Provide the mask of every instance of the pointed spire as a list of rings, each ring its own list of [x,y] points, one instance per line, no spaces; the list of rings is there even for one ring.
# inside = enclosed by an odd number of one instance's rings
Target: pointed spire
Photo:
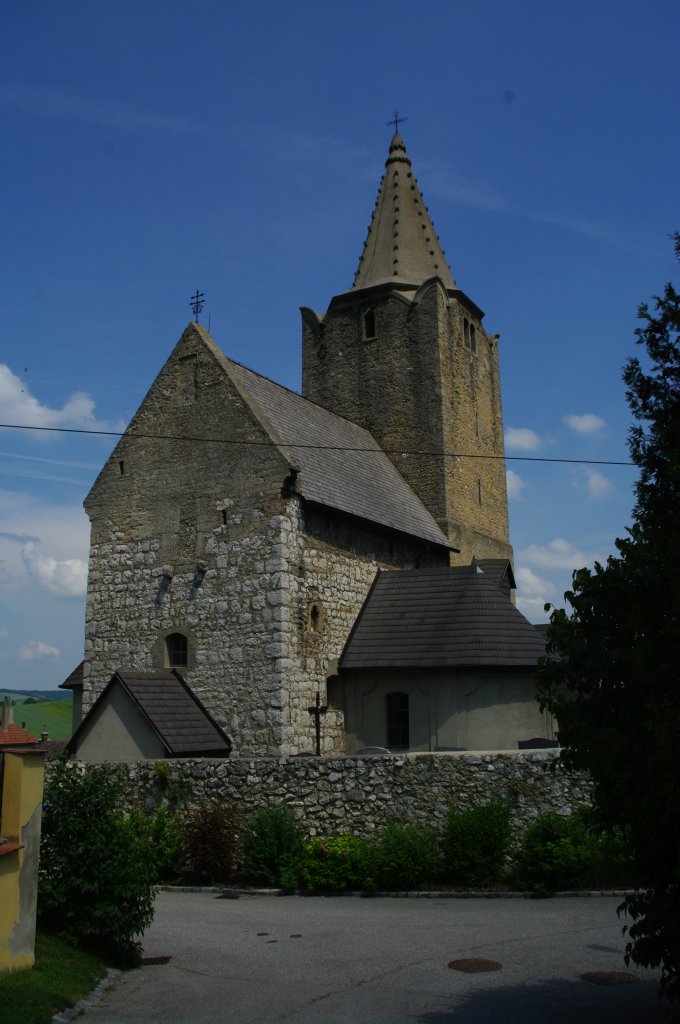
[[[456,289],[455,283],[413,173],[402,136],[397,131],[391,140],[385,173],[381,181],[377,200],[363,251],[354,280],[353,289],[365,288],[382,283],[406,284],[417,287],[430,277],[439,276],[447,289]]]

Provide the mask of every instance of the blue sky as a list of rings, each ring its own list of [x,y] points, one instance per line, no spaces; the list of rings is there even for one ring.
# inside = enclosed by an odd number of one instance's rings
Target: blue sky
[[[8,2],[4,12],[0,68],[2,167],[0,422],[116,430],[129,420],[190,317],[189,296],[199,287],[207,297],[203,319],[226,354],[295,389],[300,381],[299,305],[325,310],[332,295],[351,285],[391,136],[385,124],[396,107],[409,118],[401,130],[456,281],[486,312],[486,330],[499,332],[508,456],[625,461],[629,419],[621,378],[622,363],[633,353],[637,306],[677,275],[668,234],[678,228],[678,60],[680,13],[676,0],[525,2],[435,0],[420,9],[406,2],[263,2],[249,7],[226,2]],[[108,439],[1,429],[0,434],[0,647],[4,686],[52,688],[82,657],[88,526],[81,504],[112,444]],[[634,471],[625,467],[510,461],[511,521],[521,608],[537,622],[545,600],[559,603],[573,569],[608,555],[630,520]]]

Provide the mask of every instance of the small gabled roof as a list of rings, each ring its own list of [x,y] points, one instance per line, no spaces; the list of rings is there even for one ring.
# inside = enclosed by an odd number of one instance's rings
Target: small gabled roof
[[[66,747],[70,754],[76,751],[78,739],[99,706],[103,703],[114,686],[121,686],[142,713],[165,747],[168,757],[208,756],[221,757],[230,754],[231,740],[210,715],[177,671],[173,669],[167,672],[145,673],[124,670],[116,672],[96,702],[82,721]]]
[[[498,589],[502,588],[506,576],[509,589],[516,589],[516,584],[512,567],[510,560],[505,558],[483,558],[475,560],[477,565],[488,578],[492,580]]]
[[[293,489],[305,499],[448,548],[451,544],[428,511],[368,431],[233,361],[222,356],[232,379],[268,434],[297,469]]]
[[[83,686],[84,672],[84,659],[76,666],[65,680],[59,684],[59,688],[74,690],[82,690]]]
[[[357,619],[339,662],[341,671],[353,669],[414,667],[481,666],[533,667],[545,652],[544,640],[540,634],[497,587],[492,579],[472,566],[379,572]]]
[[[389,282],[398,286],[402,284],[418,287],[433,277],[439,277],[447,290],[456,290],[455,282],[414,176],[404,142],[400,134],[396,133],[391,140],[383,178],[354,281],[353,290],[362,289]]]

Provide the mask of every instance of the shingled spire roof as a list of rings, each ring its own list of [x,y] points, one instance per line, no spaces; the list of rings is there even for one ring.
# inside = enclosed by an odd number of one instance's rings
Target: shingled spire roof
[[[352,289],[361,289],[388,282],[418,287],[429,278],[438,276],[448,290],[457,288],[453,278],[412,170],[403,139],[399,133],[395,133],[391,141],[386,167]]]

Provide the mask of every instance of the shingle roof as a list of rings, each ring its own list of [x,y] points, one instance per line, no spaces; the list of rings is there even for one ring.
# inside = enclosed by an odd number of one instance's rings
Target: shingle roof
[[[545,651],[543,638],[488,577],[471,566],[379,572],[351,633],[340,660],[340,670],[375,668],[468,666],[534,666]]]
[[[431,515],[368,431],[285,388],[228,359],[221,354],[225,366],[244,398],[272,439],[299,469],[294,488],[305,499],[449,548],[451,545]]]
[[[231,741],[192,692],[178,672],[142,673],[124,670],[116,673],[80,725],[69,742],[68,749],[72,752],[77,749],[77,740],[88,720],[100,703],[104,701],[113,686],[121,685],[135,703],[166,747],[169,756],[226,756],[230,753]]]

